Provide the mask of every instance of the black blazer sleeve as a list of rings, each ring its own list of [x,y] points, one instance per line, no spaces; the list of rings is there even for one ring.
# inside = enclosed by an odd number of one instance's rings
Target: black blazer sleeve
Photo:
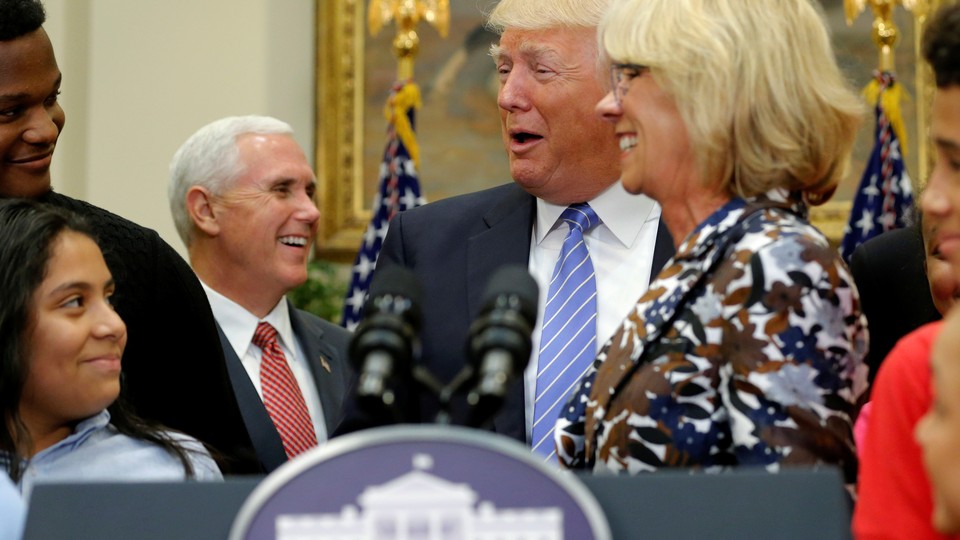
[[[850,268],[861,299],[862,310],[868,320],[869,346],[866,362],[869,367],[869,380],[872,382],[883,360],[899,339],[922,325],[941,318],[932,301],[924,265],[925,251],[918,227],[914,226],[884,233],[857,247],[850,258]]]

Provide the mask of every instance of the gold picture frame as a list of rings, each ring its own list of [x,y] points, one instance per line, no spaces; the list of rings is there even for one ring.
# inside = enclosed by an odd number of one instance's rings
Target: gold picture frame
[[[363,8],[364,0],[316,0],[316,40],[317,46],[316,69],[316,162],[321,220],[318,233],[319,245],[318,254],[325,259],[346,262],[357,252],[366,225],[370,219],[370,211],[364,207],[362,188],[362,162],[358,157],[361,151],[363,106],[359,96],[364,84],[362,59],[364,41]]]
[[[383,133],[365,133],[374,120],[382,122],[382,101],[371,100],[366,89],[367,51],[366,14],[367,0],[316,1],[317,57],[316,66],[316,163],[321,217],[318,255],[326,260],[352,262],[361,243],[364,231],[371,218],[372,185],[375,190],[376,172],[369,153],[382,151]],[[898,20],[906,37],[899,42],[897,65],[910,68],[901,77],[913,96],[913,102],[903,105],[914,154],[908,158],[908,169],[916,185],[922,185],[929,168],[929,153],[925,137],[931,88],[929,72],[919,53],[919,37],[924,22],[898,8]],[[869,113],[861,130],[867,132],[866,143],[859,142],[851,172],[835,199],[822,206],[811,208],[811,220],[836,244],[841,239],[862,165],[870,150],[873,119]],[[849,41],[857,41],[860,56],[876,57],[870,37],[870,18],[866,12],[848,29],[834,19],[844,0],[821,0],[837,41],[845,35]],[[471,26],[458,25],[455,12],[451,21],[451,41],[462,40]],[[859,83],[869,78],[871,69],[861,59],[850,79]],[[383,70],[395,70],[395,63],[378,67],[377,85],[384,86]],[[489,174],[490,186],[510,180],[498,172]],[[384,48],[382,58],[389,56],[389,38],[381,37],[375,46]],[[421,72],[418,62],[417,81],[434,80],[435,73]],[[497,145],[500,136],[483,132]],[[420,56],[429,55],[429,47],[424,43]],[[420,139],[425,135],[422,126],[418,125]],[[489,117],[494,122],[497,116],[490,109]],[[424,28],[421,35],[434,32]],[[933,8],[941,1],[931,0]],[[422,152],[428,146],[421,140]],[[453,194],[441,191],[441,197]],[[477,165],[466,160],[467,166]]]

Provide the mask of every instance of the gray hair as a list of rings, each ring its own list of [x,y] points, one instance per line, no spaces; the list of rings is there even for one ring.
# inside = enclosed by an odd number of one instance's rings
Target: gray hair
[[[244,172],[237,143],[239,136],[247,134],[276,135],[293,135],[293,130],[290,125],[275,118],[251,115],[222,118],[204,126],[188,138],[172,157],[169,172],[168,198],[173,219],[179,235],[188,248],[193,240],[193,223],[186,209],[186,194],[192,186],[203,186],[215,194],[220,194]]]

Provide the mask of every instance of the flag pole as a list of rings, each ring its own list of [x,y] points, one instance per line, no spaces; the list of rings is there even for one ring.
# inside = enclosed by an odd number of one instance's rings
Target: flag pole
[[[848,26],[869,4],[874,14],[872,37],[879,51],[878,67],[873,78],[864,90],[865,99],[874,109],[876,118],[874,147],[863,174],[852,204],[850,217],[841,242],[841,255],[847,261],[858,245],[884,232],[910,225],[914,220],[913,189],[903,158],[907,150],[907,135],[899,108],[906,93],[894,74],[894,48],[900,34],[893,20],[894,9],[899,3],[909,10],[926,10],[927,0],[843,0]]]
[[[368,24],[371,35],[375,35],[390,21],[396,21],[397,33],[392,44],[398,63],[397,80],[394,84],[384,110],[387,123],[387,139],[379,174],[378,190],[373,201],[371,221],[366,230],[354,264],[350,284],[344,304],[342,326],[352,330],[358,325],[362,317],[362,311],[390,220],[398,213],[425,203],[419,184],[419,149],[415,134],[415,114],[421,105],[420,91],[413,79],[415,59],[420,50],[420,40],[416,30],[417,26],[424,21],[434,26],[442,37],[446,37],[449,27],[449,0],[370,0],[368,16]]]

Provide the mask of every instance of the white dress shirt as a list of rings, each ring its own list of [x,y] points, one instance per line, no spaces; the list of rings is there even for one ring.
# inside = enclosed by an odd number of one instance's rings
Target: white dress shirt
[[[211,288],[201,281],[216,320],[242,364],[262,401],[263,396],[260,374],[262,350],[252,342],[257,326],[261,320],[241,306]],[[276,329],[280,346],[301,391],[314,427],[318,443],[326,441],[328,436],[321,403],[313,375],[305,359],[305,355],[299,342],[294,336],[290,320],[288,303],[284,297],[262,321],[267,322]]]
[[[644,195],[633,195],[626,192],[619,180],[588,203],[602,222],[584,235],[596,276],[597,298],[597,353],[615,332],[641,296],[648,288],[661,211],[658,204]],[[526,426],[528,441],[531,431],[536,391],[537,362],[543,317],[550,280],[569,228],[559,217],[567,207],[553,204],[537,199],[536,219],[533,226],[529,259],[529,270],[540,288],[537,324],[532,335],[532,355],[525,374],[525,400]]]

